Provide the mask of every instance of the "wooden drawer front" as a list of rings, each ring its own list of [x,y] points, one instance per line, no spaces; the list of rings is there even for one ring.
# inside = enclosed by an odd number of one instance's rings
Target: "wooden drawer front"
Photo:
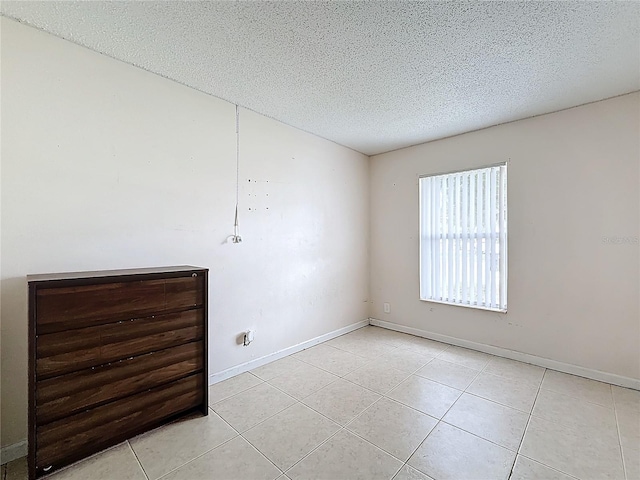
[[[39,380],[104,364],[110,362],[167,348],[202,339],[204,332],[204,313],[202,309],[197,309],[170,314],[124,321],[38,336],[36,342],[36,375]]]
[[[165,284],[166,291],[165,296],[166,308],[171,310],[181,308],[188,308],[202,305],[204,296],[203,290],[204,288],[204,277],[200,274],[196,277],[181,277],[166,279]]]
[[[38,288],[36,303],[37,315],[36,329],[38,334],[50,333],[140,316],[160,312],[203,305],[203,276],[183,277],[156,280],[136,281],[57,288]]]
[[[171,382],[203,370],[203,341],[199,341],[135,357],[99,367],[61,376],[38,382],[36,386],[37,409],[36,414],[37,424],[42,425],[96,406],[111,401]]]
[[[36,470],[42,474],[42,469],[51,466],[55,469],[111,445],[116,441],[122,441],[156,424],[161,420],[199,405],[203,399],[204,375],[199,373],[157,388],[134,395],[60,420],[37,428],[36,433]]]

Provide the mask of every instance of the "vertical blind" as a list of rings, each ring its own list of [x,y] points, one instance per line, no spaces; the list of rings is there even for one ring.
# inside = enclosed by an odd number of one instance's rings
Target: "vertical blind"
[[[420,299],[502,311],[507,311],[507,177],[506,164],[479,169],[420,178]]]

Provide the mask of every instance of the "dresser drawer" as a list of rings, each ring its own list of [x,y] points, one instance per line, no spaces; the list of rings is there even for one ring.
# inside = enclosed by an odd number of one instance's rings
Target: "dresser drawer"
[[[186,265],[179,266],[28,275],[29,323],[28,479],[34,480],[186,414],[198,412],[208,416],[208,321],[208,269]]]
[[[37,381],[52,377],[159,350],[202,339],[204,335],[204,311],[200,308],[181,312],[129,320],[37,336],[36,342],[36,373]]]
[[[36,330],[38,335],[130,318],[147,314],[195,307],[203,305],[203,276],[194,276],[165,279],[98,284],[69,287],[37,289],[36,304],[37,317]]]
[[[202,306],[204,294],[203,292],[204,286],[204,278],[201,276],[193,276],[189,277],[178,277],[165,280],[165,309],[170,310],[185,308],[191,308],[197,306]]]
[[[204,346],[202,340],[119,361],[110,364],[37,382],[36,389],[37,408],[36,413],[37,424],[42,425],[96,406],[147,390],[179,379],[203,370],[204,356],[203,357]]]
[[[36,433],[36,451],[35,466],[38,474],[42,474],[44,468],[51,467],[52,472],[61,466],[123,440],[157,424],[164,419],[197,406],[203,401],[204,375],[200,373],[142,393],[135,395],[74,415],[62,419],[37,428]]]

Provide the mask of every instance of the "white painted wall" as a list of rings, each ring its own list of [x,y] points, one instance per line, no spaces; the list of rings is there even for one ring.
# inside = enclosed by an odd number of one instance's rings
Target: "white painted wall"
[[[13,444],[26,438],[27,388],[27,291],[25,275],[31,273],[186,264],[210,267],[210,370],[212,374],[362,320],[368,317],[368,187],[368,157],[248,111],[241,110],[240,214],[242,245],[222,244],[232,232],[236,186],[235,149],[235,114],[233,105],[9,20],[2,18],[1,275],[2,446]],[[255,327],[256,337],[250,348],[236,345],[236,336],[247,327]]]
[[[541,116],[375,156],[371,160],[371,313],[374,318],[469,341],[495,346],[636,379],[640,378],[639,246],[640,190],[640,93],[635,93],[557,113]],[[504,314],[419,301],[418,175],[480,167],[508,160],[509,258],[508,313]],[[604,237],[623,239],[624,243],[605,243]],[[383,314],[383,302],[391,303],[391,314]]]

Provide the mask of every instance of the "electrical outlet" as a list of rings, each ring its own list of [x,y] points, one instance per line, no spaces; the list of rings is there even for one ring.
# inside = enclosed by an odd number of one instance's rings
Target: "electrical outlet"
[[[390,312],[390,303],[385,303],[387,302],[383,303],[383,309],[384,313],[389,314]]]
[[[243,342],[244,346],[248,346],[254,339],[254,331],[252,330],[248,330],[244,335],[244,340]]]

